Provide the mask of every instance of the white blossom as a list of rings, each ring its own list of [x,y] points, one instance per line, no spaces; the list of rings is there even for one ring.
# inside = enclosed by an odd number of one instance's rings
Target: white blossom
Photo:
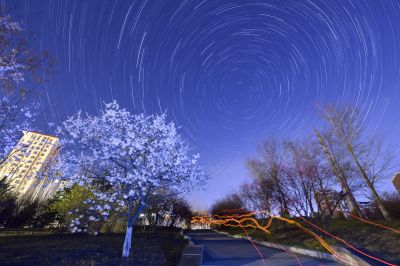
[[[116,101],[104,105],[99,116],[84,115],[80,112],[66,120],[58,131],[63,145],[61,164],[65,175],[74,183],[84,186],[94,186],[100,182],[107,184],[108,190],[92,190],[96,200],[96,205],[92,201],[88,210],[92,213],[88,220],[93,222],[95,217],[104,219],[109,215],[111,209],[131,209],[135,203],[139,213],[145,205],[148,197],[159,187],[169,187],[181,192],[190,190],[193,186],[206,179],[205,169],[197,165],[199,154],[191,155],[189,147],[182,139],[178,133],[176,127],[173,122],[167,123],[165,115],[154,115],[146,116],[142,114],[136,115],[132,114],[125,109],[120,108]]]

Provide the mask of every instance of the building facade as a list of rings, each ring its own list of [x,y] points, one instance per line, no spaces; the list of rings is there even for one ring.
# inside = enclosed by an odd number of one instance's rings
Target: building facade
[[[337,216],[341,214],[345,214],[350,212],[349,205],[346,199],[343,194],[332,189],[324,189],[326,190],[316,192],[315,199],[317,203],[319,213],[322,214],[332,216]]]
[[[63,184],[60,179],[56,179],[52,176],[48,176],[48,170],[51,164],[55,162],[60,148],[60,143],[57,137],[35,132],[30,132],[24,131],[23,136],[15,147],[10,153],[6,159],[0,166],[0,178],[4,178],[11,188],[17,194],[19,199],[37,200],[41,201],[47,199],[53,195]]]
[[[400,195],[400,173],[396,173],[392,180],[392,182],[394,186],[397,190],[399,193]]]

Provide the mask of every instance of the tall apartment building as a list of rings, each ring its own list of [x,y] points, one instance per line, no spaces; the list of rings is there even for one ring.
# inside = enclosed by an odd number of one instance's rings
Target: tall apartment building
[[[60,146],[59,138],[41,133],[24,131],[23,136],[15,147],[8,156],[5,162],[0,165],[0,178],[6,178],[6,181],[14,192],[16,192],[19,198],[26,198],[30,200],[45,200],[52,196],[62,185],[61,181],[47,175],[49,165],[56,160]]]

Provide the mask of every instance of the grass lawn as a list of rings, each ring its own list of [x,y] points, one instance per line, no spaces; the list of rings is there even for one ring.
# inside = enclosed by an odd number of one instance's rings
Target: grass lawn
[[[25,232],[25,234],[20,232],[16,234],[2,232],[0,235],[0,264],[3,265],[147,265],[177,265],[179,261],[181,253],[187,242],[178,232],[140,233],[138,232],[134,234],[132,256],[127,260],[120,259],[124,238],[124,234],[107,234],[95,236],[87,235],[55,234],[35,233]]]
[[[339,220],[332,220],[331,224],[326,229],[328,232],[341,238],[350,244],[368,253],[395,263],[400,263],[400,234],[355,220],[337,219]],[[285,224],[275,219],[270,229],[273,234],[269,235],[259,230],[249,229],[247,231],[250,236],[258,240],[273,242],[285,245],[305,248],[324,252],[328,252],[314,239],[294,226]],[[306,225],[303,221],[299,223],[321,236],[328,244],[339,246],[344,246],[342,243],[320,232],[316,229]],[[400,229],[400,220],[395,221],[378,221],[376,222],[396,229]],[[232,234],[246,235],[242,228],[226,228],[221,230]]]

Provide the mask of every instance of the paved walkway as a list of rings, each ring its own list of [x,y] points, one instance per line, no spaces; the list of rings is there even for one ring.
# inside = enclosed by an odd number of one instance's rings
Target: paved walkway
[[[249,265],[288,266],[296,266],[301,265],[305,266],[336,265],[341,265],[335,262],[318,259],[305,256],[297,255],[297,259],[293,253],[288,253],[283,251],[262,246],[257,246],[263,257],[265,264],[263,264],[261,257],[253,245],[249,240],[232,238],[227,236],[211,232],[192,232],[188,234],[194,243],[199,245],[203,245],[205,250],[203,260],[203,265],[229,265],[233,266],[238,265]]]

